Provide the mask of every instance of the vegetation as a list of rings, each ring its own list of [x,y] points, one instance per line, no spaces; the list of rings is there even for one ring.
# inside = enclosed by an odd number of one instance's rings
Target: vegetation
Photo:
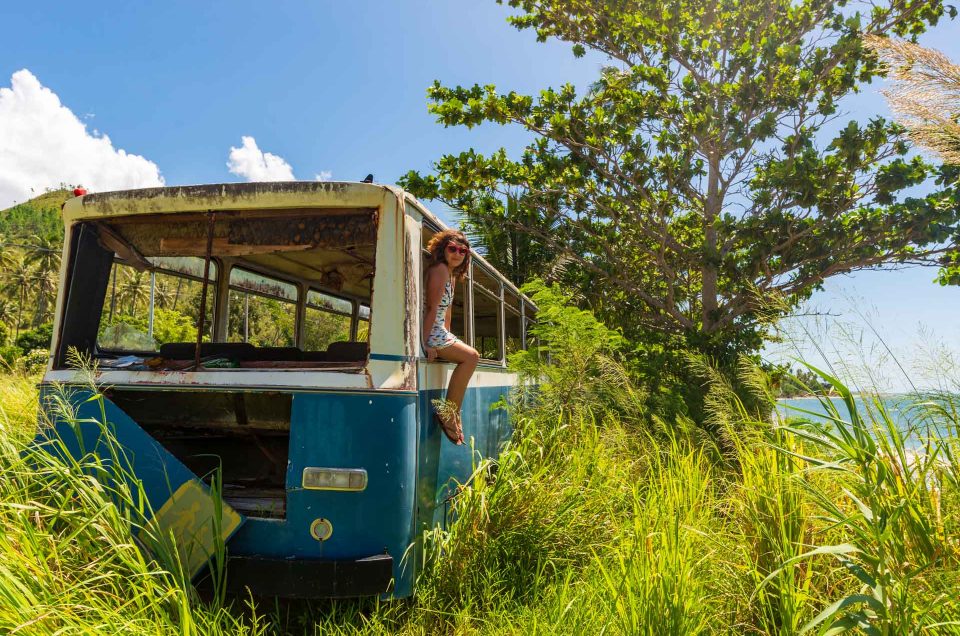
[[[909,422],[896,421],[878,398],[862,409],[838,380],[810,368],[842,398],[840,411],[825,399],[819,421],[783,420],[773,411],[775,394],[766,375],[745,359],[739,377],[766,408],[747,407],[726,378],[701,359],[698,373],[709,378],[708,411],[723,436],[709,438],[688,422],[668,420],[654,410],[623,364],[623,340],[555,288],[539,284],[530,289],[544,316],[536,331],[541,349],[515,353],[510,363],[523,374],[546,379],[539,394],[513,401],[514,438],[497,462],[482,461],[454,501],[455,522],[427,533],[423,574],[413,600],[389,603],[372,600],[281,604],[252,599],[199,598],[185,582],[170,548],[155,560],[145,558],[131,537],[142,526],[128,490],[106,491],[89,478],[90,471],[111,469],[89,456],[74,462],[29,447],[37,396],[32,377],[4,375],[0,392],[0,553],[0,630],[22,634],[74,633],[323,634],[435,633],[532,634],[575,633],[647,634],[744,633],[773,634],[861,632],[871,634],[960,633],[960,404],[949,394],[918,399]]]
[[[0,211],[0,234],[5,241],[30,239],[35,236],[43,241],[61,241],[63,234],[63,227],[60,211],[61,205],[72,196],[71,188],[64,186],[44,193],[23,203],[17,204],[6,210]]]
[[[940,157],[945,163],[955,166],[960,165],[960,121],[957,114],[960,110],[960,65],[952,62],[941,52],[925,48],[911,42],[890,38],[870,37],[865,42],[891,67],[894,84],[885,94],[900,123],[905,127],[911,140],[920,147]],[[944,285],[960,285],[960,252],[951,252],[945,259],[938,281]]]
[[[774,376],[777,380],[778,395],[783,398],[814,396],[818,394],[829,394],[833,387],[816,373],[804,367],[792,369],[788,372],[783,372]]]
[[[913,38],[953,10],[937,0],[859,4],[837,1],[610,3],[505,0],[519,11],[513,25],[573,44],[574,54],[599,53],[611,63],[582,95],[569,85],[531,98],[485,86],[430,88],[431,109],[443,125],[516,124],[534,136],[520,158],[467,152],[440,158],[434,175],[408,174],[407,188],[456,207],[492,262],[532,295],[541,312],[531,334],[539,346],[512,354],[510,364],[537,392],[518,391],[509,404],[515,434],[499,458],[480,461],[453,501],[451,525],[427,532],[420,579],[413,599],[292,603],[196,594],[179,565],[177,546],[151,532],[134,475],[124,475],[111,487],[91,477],[123,471],[116,463],[33,444],[37,409],[36,372],[46,361],[62,243],[59,209],[67,191],[54,191],[0,213],[0,356],[6,367],[0,381],[0,633],[246,634],[305,633],[508,634],[605,633],[617,634],[960,634],[960,399],[954,393],[915,396],[895,414],[881,396],[853,395],[839,379],[812,367],[767,373],[754,358],[770,326],[832,276],[861,269],[919,263],[943,265],[941,283],[959,281],[960,168],[956,165],[956,66],[892,35]],[[201,285],[194,279],[116,265],[110,279],[99,334],[103,345],[138,351],[197,338]],[[293,309],[283,300],[232,290],[228,336],[265,346],[292,345]],[[837,126],[838,101],[889,70],[907,89],[891,95],[901,123],[876,119]],[[347,338],[348,324],[320,299],[306,330],[308,349]],[[947,162],[939,167],[909,153],[904,132]],[[816,410],[788,412],[779,396],[818,397]],[[47,405],[68,421],[77,421],[64,394],[51,392]],[[909,198],[904,192],[924,183],[931,193]],[[536,278],[569,284],[569,292]]]
[[[741,354],[759,350],[771,320],[794,308],[830,277],[867,268],[897,267],[913,263],[938,264],[956,243],[960,202],[957,166],[936,166],[909,154],[900,125],[879,118],[841,123],[840,100],[884,73],[875,55],[862,44],[865,35],[914,37],[955,10],[939,1],[867,3],[817,0],[762,2],[616,2],[603,4],[565,0],[499,0],[519,11],[509,20],[516,28],[534,30],[539,40],[556,39],[571,45],[576,56],[589,52],[609,62],[586,92],[567,85],[532,96],[500,91],[494,85],[445,86],[437,82],[428,90],[431,111],[443,126],[515,125],[534,138],[517,158],[502,150],[484,156],[472,150],[440,157],[432,174],[408,173],[404,184],[420,196],[439,199],[462,212],[485,232],[525,233],[554,258],[533,257],[529,273],[549,277],[542,263],[563,263],[566,281],[602,319],[623,327],[651,387],[677,375],[676,387],[694,387],[681,351],[701,351],[729,370]],[[684,396],[700,421],[699,395]],[[909,189],[924,183],[927,196],[908,195]]]
[[[59,273],[63,231],[59,207],[69,196],[67,190],[56,190],[39,196],[29,201],[0,212],[0,326],[0,358],[9,365],[36,348],[49,348],[49,341],[41,337],[50,330],[45,325],[51,321]],[[25,338],[21,341],[21,332],[38,330]]]

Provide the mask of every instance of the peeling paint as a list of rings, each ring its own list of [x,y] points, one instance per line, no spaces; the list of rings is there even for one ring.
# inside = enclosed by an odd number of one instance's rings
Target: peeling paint
[[[167,187],[93,193],[67,200],[63,208],[65,226],[78,219],[126,215],[238,209],[277,209],[303,207],[335,207],[341,205],[358,205],[362,207],[375,207],[382,196],[385,186],[351,182],[265,182],[198,185]]]
[[[420,240],[419,233],[415,234],[412,219],[407,216],[406,199],[402,193],[397,193],[397,205],[400,222],[400,230],[403,234],[402,238],[404,269],[404,304],[403,333],[404,352],[412,362],[404,362],[404,388],[417,388],[417,369],[420,345]]]

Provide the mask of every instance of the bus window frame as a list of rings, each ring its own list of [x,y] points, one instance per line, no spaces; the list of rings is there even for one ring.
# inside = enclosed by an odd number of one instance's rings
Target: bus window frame
[[[354,298],[350,298],[326,291],[309,282],[304,282],[303,291],[303,305],[302,322],[298,313],[298,322],[296,327],[297,335],[297,342],[296,346],[305,351],[303,339],[306,322],[306,310],[310,309],[350,318],[350,326],[348,330],[348,336],[351,342],[356,342],[359,324],[359,309],[362,302]],[[326,296],[350,303],[352,308],[349,313],[321,307],[308,303],[310,291]]]
[[[305,300],[305,306],[315,310],[331,313],[342,316],[352,317],[358,313],[358,307],[359,303],[354,299],[343,297],[318,288],[314,285],[307,285]],[[307,300],[310,292],[314,292],[326,296],[349,303],[351,307],[350,311],[341,311],[334,309],[327,308],[312,304]]]
[[[351,341],[358,342],[359,327],[361,322],[367,322],[367,336],[365,341],[369,343],[370,333],[370,325],[372,314],[371,304],[370,301],[365,302],[354,299],[354,312],[352,316],[352,326],[350,335]],[[361,310],[365,306],[367,315],[365,318],[360,316]]]
[[[505,323],[503,291],[505,283],[504,277],[491,266],[486,266],[471,258],[470,273],[471,300],[472,301],[477,287],[481,288],[479,292],[497,301],[498,311],[498,346],[499,358],[480,358],[480,364],[505,366]],[[473,271],[478,268],[487,276],[498,283],[498,293],[488,289],[482,284],[477,281]],[[473,311],[474,306],[471,302],[470,323],[475,335],[476,327],[476,317]]]
[[[351,318],[351,340],[356,342],[356,331],[359,319],[358,314],[360,305],[366,305],[370,312],[368,321],[372,321],[372,297],[368,300],[348,295],[335,293],[320,287],[313,279],[292,279],[283,276],[270,269],[259,267],[251,267],[244,263],[242,264],[230,259],[229,267],[224,265],[223,269],[227,270],[226,285],[228,298],[230,290],[235,290],[229,283],[229,275],[235,269],[274,279],[293,286],[297,289],[297,309],[295,325],[295,346],[302,349],[303,341],[303,329],[307,305],[306,298],[310,290],[326,295],[351,302],[354,308]],[[236,290],[269,298],[275,297],[254,291]],[[226,342],[227,326],[224,326],[223,340],[215,340]],[[286,299],[277,299],[283,302],[292,302]],[[228,319],[229,309],[224,314]]]
[[[207,280],[208,290],[208,300],[211,304],[210,309],[213,319],[208,326],[210,330],[210,342],[215,341],[216,321],[218,308],[218,300],[215,292],[211,294],[210,290],[216,290],[221,280],[222,267],[211,258],[212,277]],[[158,354],[159,349],[151,351],[142,350],[114,349],[101,346],[99,340],[99,331],[101,326],[98,322],[98,332],[94,350],[99,354],[116,355],[145,355],[154,356]],[[186,279],[204,285],[203,277],[176,271],[154,265],[145,271],[158,274]],[[111,268],[118,264],[136,270],[135,266],[114,253],[111,264]],[[114,274],[111,272],[107,279],[107,294],[109,295],[110,280]],[[104,307],[101,307],[101,322]],[[155,306],[155,299],[151,298],[151,300]],[[108,300],[105,296],[105,305]]]
[[[518,337],[520,348],[513,351],[515,352],[524,350],[525,337],[524,332],[525,327],[523,310],[525,302],[521,293],[512,286],[508,286],[504,278],[501,282],[502,295],[503,335],[503,342],[504,356],[507,357],[510,355],[506,352],[508,336],[512,335],[507,333],[507,321],[508,313],[512,316],[519,320],[520,330],[519,339]],[[507,298],[508,294],[516,299],[516,308],[507,302]]]
[[[294,282],[272,273],[267,273],[242,265],[232,263],[227,277],[225,277],[227,305],[223,313],[227,316],[227,325],[222,336],[225,343],[229,343],[229,316],[230,312],[229,297],[230,291],[237,291],[241,293],[256,295],[264,298],[277,300],[284,303],[292,304],[294,308],[293,346],[300,347],[301,341],[300,327],[301,323],[301,317],[305,312],[305,302],[304,285],[299,282]],[[246,273],[273,279],[278,282],[292,286],[296,293],[296,300],[292,301],[288,299],[271,295],[267,293],[235,287],[229,282],[234,270],[240,270]]]

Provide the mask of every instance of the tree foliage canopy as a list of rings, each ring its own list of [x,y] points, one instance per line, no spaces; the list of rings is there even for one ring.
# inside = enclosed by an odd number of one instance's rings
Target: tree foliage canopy
[[[900,126],[880,118],[842,124],[838,101],[884,72],[875,55],[863,46],[864,34],[916,36],[950,11],[938,0],[851,3],[828,0],[719,1],[679,0],[510,0],[505,3],[521,11],[509,20],[518,29],[534,29],[539,40],[555,38],[572,44],[576,56],[592,49],[611,61],[587,92],[580,93],[571,85],[542,91],[537,97],[499,91],[492,85],[445,87],[437,81],[429,90],[430,109],[445,126],[476,126],[486,122],[519,125],[536,136],[518,158],[502,150],[486,156],[470,150],[438,159],[435,175],[408,174],[403,183],[421,197],[440,199],[470,215],[527,231],[578,267],[586,295],[600,300],[621,324],[694,340],[703,349],[735,341],[748,348],[757,346],[760,315],[768,300],[777,299],[781,308],[795,306],[831,276],[868,268],[935,262],[957,241],[958,169],[934,166],[909,154]],[[508,196],[537,218],[505,214]],[[906,189],[926,183],[936,186],[925,196],[905,196]]]

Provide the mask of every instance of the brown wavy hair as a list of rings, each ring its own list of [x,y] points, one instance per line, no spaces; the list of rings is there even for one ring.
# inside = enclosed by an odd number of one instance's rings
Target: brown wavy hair
[[[427,250],[429,253],[429,261],[431,265],[439,263],[446,263],[446,248],[449,243],[454,242],[461,244],[469,249],[470,245],[466,236],[461,232],[457,230],[447,229],[436,234],[432,237],[427,246]],[[462,263],[454,269],[452,273],[456,282],[459,282],[465,275],[470,263],[471,255],[468,251]]]

